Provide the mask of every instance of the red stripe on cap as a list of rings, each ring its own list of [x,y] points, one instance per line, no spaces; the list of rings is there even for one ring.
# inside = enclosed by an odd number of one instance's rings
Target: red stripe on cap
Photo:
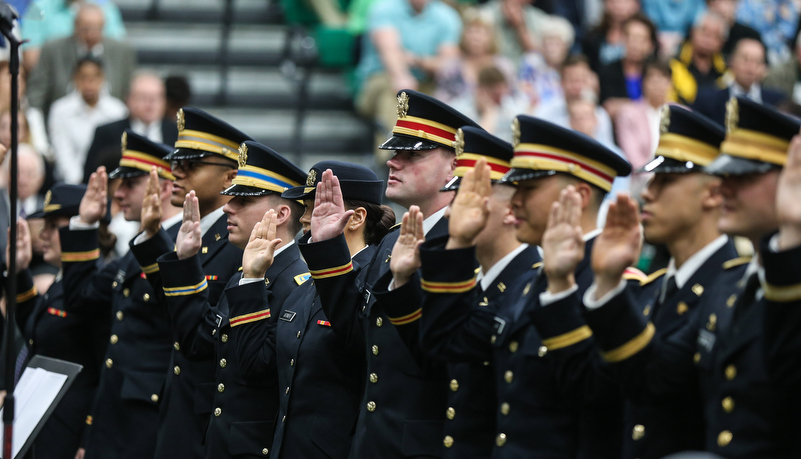
[[[492,171],[500,172],[504,174],[510,170],[510,167],[494,163],[488,160],[487,164],[490,166]],[[477,161],[470,159],[457,159],[456,167],[466,167],[470,168],[474,167]]]
[[[455,139],[455,134],[442,129],[420,123],[399,119],[398,118],[396,126],[414,130],[418,130],[441,137],[445,138],[452,141]]]

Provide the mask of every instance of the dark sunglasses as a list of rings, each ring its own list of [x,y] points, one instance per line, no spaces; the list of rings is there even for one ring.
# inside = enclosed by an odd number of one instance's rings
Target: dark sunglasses
[[[191,159],[180,159],[171,161],[171,169],[174,171],[178,170],[188,172],[194,169],[198,165],[205,165],[220,166],[228,168],[236,168],[236,165],[232,164],[216,163],[211,162],[199,161]]]

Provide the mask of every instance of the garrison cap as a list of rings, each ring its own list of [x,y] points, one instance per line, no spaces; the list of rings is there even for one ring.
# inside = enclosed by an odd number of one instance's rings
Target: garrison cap
[[[511,168],[510,162],[514,153],[512,145],[496,137],[482,129],[470,126],[466,126],[457,130],[454,143],[456,154],[456,167],[454,171],[454,177],[439,191],[454,191],[458,189],[462,178],[468,170],[472,169],[477,161],[482,157],[486,158],[488,164],[491,168],[491,179],[494,184],[503,177]]]
[[[232,184],[220,194],[235,196],[260,196],[275,193],[279,194],[293,187],[300,185],[306,177],[304,171],[270,148],[255,141],[246,141],[238,147],[238,171],[236,177],[232,180]]]
[[[177,117],[178,137],[174,145],[175,149],[167,159],[169,161],[183,159],[197,159],[214,155],[222,156],[234,162],[238,162],[238,149],[241,143],[252,139],[248,136],[229,124],[199,109],[191,107],[185,107],[178,110]]]
[[[121,139],[122,156],[118,167],[109,173],[109,179],[136,177],[149,174],[152,166],[156,166],[159,176],[164,179],[175,180],[168,162],[164,158],[172,152],[172,148],[167,145],[151,141],[147,137],[139,135],[128,129],[123,132]]]
[[[744,175],[756,173],[764,173],[774,169],[783,167],[787,158],[787,150],[791,140],[801,130],[801,120],[789,116],[742,96],[738,96],[729,100],[727,104],[726,123],[726,136],[720,148],[720,154],[707,169],[708,173],[721,176],[732,175]]]
[[[475,122],[446,104],[432,97],[406,88],[397,94],[397,121],[392,131],[393,135],[377,148],[385,150],[429,150],[442,147],[453,149],[453,143],[457,129],[463,126],[471,126],[480,128]]]
[[[719,153],[720,145],[724,138],[725,134],[724,128],[706,117],[683,106],[672,104],[662,105],[660,117],[660,135],[655,158],[643,167],[639,172],[669,173],[704,172],[704,167],[709,165]]]
[[[86,185],[76,185],[59,182],[54,185],[45,195],[44,204],[43,208],[29,215],[28,218],[44,218],[52,216],[65,216],[70,217],[78,215],[79,211],[79,206],[87,187]]]
[[[631,166],[626,160],[585,134],[562,127],[541,119],[519,114],[512,122],[514,155],[511,161],[511,170],[502,177],[501,183],[512,183],[552,175],[561,172],[577,177],[608,192],[612,189],[614,179],[619,176],[628,176],[631,172]]]
[[[314,199],[317,185],[321,180],[323,172],[328,169],[338,178],[344,199],[362,201],[380,205],[382,200],[384,183],[376,175],[373,171],[361,165],[338,161],[322,161],[315,164],[310,170],[306,178],[305,186],[299,186],[286,191],[282,194],[283,198],[294,200]]]

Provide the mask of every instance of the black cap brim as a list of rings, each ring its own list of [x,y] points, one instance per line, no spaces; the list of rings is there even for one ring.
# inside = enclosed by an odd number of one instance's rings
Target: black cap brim
[[[442,147],[443,148],[448,148],[443,145],[433,142],[414,137],[395,134],[394,135],[381,144],[378,148],[382,150],[398,150],[411,151],[430,150]]]
[[[380,180],[362,181],[356,181],[340,180],[340,186],[343,199],[350,200],[362,201],[380,205],[383,194],[384,183]],[[314,199],[316,192],[316,186],[297,186],[289,189],[280,195],[282,198],[301,201],[308,199]]]
[[[737,157],[726,154],[719,154],[716,158],[705,170],[708,174],[719,176],[735,176],[765,173],[775,169],[781,169],[779,165]]]
[[[660,155],[652,160],[643,167],[637,170],[636,173],[680,173],[705,172],[705,167],[690,161],[682,161]]]
[[[440,192],[444,192],[455,191],[459,189],[462,177],[453,177],[444,187],[439,190]]]
[[[271,194],[275,194],[275,191],[267,190],[261,188],[248,186],[239,184],[233,184],[226,189],[219,193],[222,195],[233,196],[248,197],[265,196]]]
[[[119,166],[108,174],[108,179],[127,178],[136,177],[150,174],[148,172],[140,169],[123,166]]]
[[[215,153],[200,150],[181,148],[176,149],[164,158],[165,161],[170,162],[175,160],[186,159],[198,159],[208,157],[216,154]],[[219,156],[223,155],[216,155]]]
[[[554,175],[558,172],[551,170],[538,170],[518,168],[511,168],[497,183],[514,185],[518,182],[540,178]]]
[[[66,207],[62,207],[47,213],[44,209],[41,209],[28,215],[27,219],[37,219],[51,217],[56,217],[63,216],[70,217],[75,216],[79,214],[79,208],[76,206],[70,206]]]
[[[299,186],[290,188],[282,193],[281,196],[283,198],[293,200],[298,200],[313,199],[316,187]],[[311,188],[311,190],[307,192],[306,189]]]

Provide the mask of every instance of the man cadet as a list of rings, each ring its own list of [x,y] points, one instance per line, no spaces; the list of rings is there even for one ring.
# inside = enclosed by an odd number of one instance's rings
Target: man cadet
[[[630,165],[617,155],[586,136],[531,117],[519,115],[514,124],[515,152],[511,162],[512,169],[501,180],[517,186],[511,202],[514,211],[517,240],[532,245],[542,245],[544,252],[544,276],[538,276],[536,271],[521,272],[493,314],[482,316],[482,307],[474,308],[476,281],[469,262],[474,256],[473,241],[487,223],[488,213],[482,210],[487,188],[480,185],[487,177],[477,168],[475,181],[466,177],[452,206],[451,218],[461,216],[450,225],[450,237],[444,249],[426,241],[421,249],[423,288],[427,293],[422,314],[423,342],[430,347],[473,357],[478,363],[490,357],[495,369],[497,397],[497,421],[494,457],[596,457],[602,450],[605,457],[619,457],[621,422],[619,414],[621,402],[607,384],[587,395],[583,384],[583,375],[591,363],[592,342],[587,327],[571,327],[562,310],[544,306],[554,275],[549,269],[548,257],[554,243],[549,241],[545,225],[554,202],[570,188],[578,197],[572,208],[575,217],[571,227],[577,236],[574,246],[582,257],[576,267],[563,274],[579,283],[579,290],[589,287],[591,280],[589,253],[595,237],[597,211],[615,176],[629,175]],[[564,359],[585,362],[575,373],[561,373]],[[632,271],[633,278],[640,279],[645,277]],[[596,400],[610,399],[608,406]]]
[[[392,321],[403,323],[404,319],[391,319],[371,291],[381,276],[388,275],[391,251],[399,235],[396,231],[385,236],[369,266],[354,265],[342,233],[349,217],[341,202],[333,202],[329,193],[317,193],[310,232],[303,237],[314,242],[299,244],[319,292],[324,310],[335,332],[350,345],[364,345],[367,362],[365,389],[350,456],[356,458],[440,457],[442,450],[442,432],[446,407],[447,380],[443,368],[430,360],[420,348],[409,349]],[[378,148],[396,151],[388,162],[389,170],[386,197],[405,207],[418,206],[424,217],[423,232],[428,238],[446,234],[448,222],[441,218],[453,195],[437,191],[452,179],[456,161],[453,144],[457,128],[464,126],[478,127],[475,123],[440,101],[411,90],[398,93],[398,119],[391,138]],[[362,268],[369,270],[364,283],[356,281]],[[336,317],[351,318],[337,321]]]
[[[540,264],[540,257],[535,247],[519,242],[515,235],[515,218],[511,210],[510,200],[515,190],[511,185],[497,183],[509,169],[513,153],[512,145],[474,127],[464,127],[457,131],[455,145],[457,160],[453,178],[441,191],[458,191],[466,173],[474,167],[479,159],[490,167],[491,189],[487,225],[469,243],[480,266],[476,288],[471,290],[470,305],[479,310],[478,314],[488,319],[476,325],[491,324],[498,305],[523,273]],[[447,417],[443,440],[445,458],[491,458],[495,437],[495,413],[496,409],[494,369],[489,363],[491,353],[462,355],[448,348],[430,346],[425,341],[422,346],[435,358],[450,362],[447,367],[449,383]],[[415,251],[414,239],[404,237],[407,232],[414,232],[415,228],[407,228],[408,216],[401,230],[401,235],[393,251],[391,266],[396,293],[387,296],[386,311],[390,316],[399,317],[411,315],[420,307],[422,292],[403,288],[403,284],[413,286],[407,281],[420,266],[419,255],[407,256]],[[459,227],[466,216],[458,212],[465,207],[457,205],[445,213],[451,227]],[[435,271],[447,270],[451,267],[432,260],[424,268]],[[419,327],[420,322],[416,320],[395,325],[399,328]],[[449,237],[444,236],[429,243],[444,245]],[[411,245],[404,244],[405,239],[410,239]]]
[[[175,180],[171,200],[172,205],[183,205],[187,194],[197,199],[201,238],[200,258],[206,279],[194,289],[208,288],[208,302],[215,306],[226,283],[237,271],[241,264],[242,250],[227,241],[227,218],[221,209],[230,197],[219,193],[229,187],[237,173],[239,144],[251,138],[230,125],[198,109],[188,107],[179,110],[177,118],[179,133],[174,150],[168,157]],[[180,352],[181,344],[175,339],[161,407],[155,458],[191,457],[196,458],[203,457],[203,438],[213,406],[215,362],[210,358],[193,362]],[[154,184],[143,205],[142,233],[131,242],[132,251],[159,299],[160,307],[167,308],[156,258],[175,249],[174,241],[159,226],[160,214]],[[180,228],[186,238],[191,233],[192,222],[188,221],[190,209],[184,209],[184,222]]]
[[[651,244],[665,244],[671,257],[667,267],[652,274],[644,284],[642,295],[643,315],[650,318],[662,340],[670,339],[686,326],[702,299],[708,297],[726,270],[733,271],[736,266],[747,263],[748,258],[738,258],[733,242],[719,232],[718,227],[722,201],[719,178],[706,174],[704,170],[717,155],[725,134],[724,129],[703,116],[679,105],[664,105],[661,112],[660,137],[655,157],[642,171],[655,173],[642,192],[642,222],[645,240]],[[626,405],[626,422],[623,458],[661,458],[674,452],[703,449],[703,415],[696,390],[691,390],[678,397],[628,397]]]
[[[724,274],[715,290],[703,295],[703,300],[691,322],[671,339],[665,341],[641,313],[641,307],[618,281],[622,263],[636,257],[637,244],[633,242],[639,232],[635,206],[623,202],[628,217],[619,219],[610,233],[614,235],[597,246],[593,261],[595,284],[585,295],[584,304],[590,309],[587,319],[607,360],[614,364],[628,394],[646,394],[651,397],[680,396],[698,384],[705,421],[705,449],[726,458],[789,458],[801,455],[796,437],[800,427],[793,400],[797,400],[797,387],[770,377],[766,369],[767,342],[763,328],[766,309],[781,307],[780,302],[788,298],[780,286],[788,266],[797,266],[797,259],[787,260],[788,251],[774,253],[763,244],[740,279]],[[727,132],[718,157],[706,168],[708,172],[722,177],[723,206],[717,228],[724,233],[749,238],[758,248],[760,239],[773,233],[779,226],[776,204],[778,182],[790,140],[801,129],[801,122],[743,97],[731,100],[727,112]],[[765,288],[760,288],[759,277],[766,279]],[[774,270],[768,281],[767,266]]]
[[[231,318],[225,290],[216,306],[209,305],[204,273],[198,254],[200,247],[200,232],[196,199],[184,203],[184,209],[189,209],[194,227],[192,238],[179,239],[176,251],[161,256],[158,261],[168,308],[182,353],[189,359],[213,359],[217,362],[214,395],[214,408],[205,437],[205,457],[211,459],[245,456],[267,456],[271,449],[275,418],[278,410],[278,388],[275,370],[253,374],[242,369],[236,351],[228,341],[231,328],[252,321],[267,320],[273,323],[280,317],[281,305],[293,290],[308,279],[308,271],[294,242],[294,237],[301,229],[300,218],[305,209],[299,202],[282,198],[281,193],[304,182],[306,173],[268,147],[248,140],[239,147],[239,170],[230,187],[221,194],[234,197],[222,207],[228,219],[228,242],[243,250],[247,244],[254,226],[270,211],[275,217],[276,237],[282,239],[274,253],[274,262],[258,280],[266,286],[270,306],[253,313]],[[228,280],[228,288],[245,282],[240,271]]]
[[[70,258],[63,263],[63,281],[69,300],[68,309],[99,310],[112,310],[111,332],[98,387],[87,423],[83,444],[88,458],[96,457],[137,458],[154,456],[160,399],[170,360],[172,338],[167,311],[158,305],[151,286],[146,280],[132,253],[128,253],[97,271],[96,260],[78,257]],[[126,129],[122,136],[122,156],[118,167],[108,174],[108,180],[120,179],[114,195],[127,221],[140,221],[142,204],[151,167],[158,178],[158,193],[163,211],[161,219],[171,237],[177,234],[180,218],[179,209],[170,205],[173,177],[169,164],[163,159],[172,151],[170,147],[151,141]],[[90,253],[98,249],[97,229],[107,210],[107,177],[103,166],[91,175],[89,187],[81,202],[79,215],[71,220],[69,230],[61,233],[62,251],[70,253]]]

